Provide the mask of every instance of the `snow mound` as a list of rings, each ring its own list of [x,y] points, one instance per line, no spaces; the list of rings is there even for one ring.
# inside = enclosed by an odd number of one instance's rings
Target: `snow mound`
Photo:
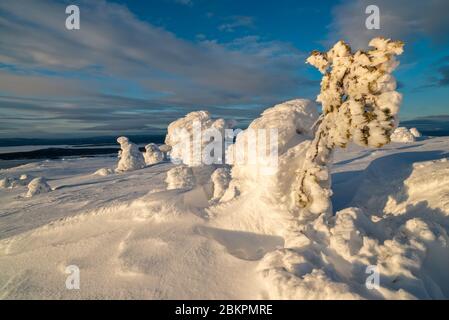
[[[184,117],[173,122],[168,126],[165,144],[171,148],[170,153],[170,157],[172,161],[182,163],[192,167],[204,164],[203,155],[206,151],[206,147],[210,142],[213,137],[215,142],[220,143],[224,146],[224,130],[230,127],[231,123],[227,122],[223,119],[219,119],[213,120],[208,111],[196,111],[188,114]],[[222,153],[214,156],[223,163],[224,150],[222,150]],[[216,136],[219,132],[219,137]]]
[[[419,132],[417,128],[410,128],[410,130],[409,130],[412,135],[416,138],[418,138],[422,136],[420,132]]]
[[[151,165],[156,164],[162,162],[164,159],[164,155],[163,153],[156,144],[152,143],[151,143],[145,146],[146,153],[145,151],[144,155],[145,162],[147,165]]]
[[[410,143],[415,141],[415,135],[410,132],[406,127],[397,127],[393,133],[390,138],[392,142],[401,143]]]
[[[192,168],[184,166],[178,166],[168,170],[166,180],[167,186],[167,190],[180,189],[189,189],[195,187],[195,177]]]
[[[101,176],[107,176],[114,173],[114,171],[112,169],[108,168],[100,168],[102,169],[98,169],[94,174],[94,175]]]
[[[33,179],[28,185],[28,191],[26,195],[26,197],[32,197],[40,194],[49,192],[53,189],[49,186],[45,178],[41,177],[40,177]]]
[[[119,161],[116,170],[118,172],[124,172],[136,170],[141,169],[145,167],[145,161],[143,156],[136,145],[130,142],[127,137],[119,137],[116,141],[120,144],[121,150],[119,154]]]

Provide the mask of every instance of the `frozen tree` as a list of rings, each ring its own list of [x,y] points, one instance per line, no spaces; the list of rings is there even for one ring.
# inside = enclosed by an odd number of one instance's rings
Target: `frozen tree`
[[[332,159],[332,154],[335,147],[345,147],[350,141],[362,146],[379,147],[390,142],[390,137],[396,125],[396,118],[402,98],[401,94],[395,91],[397,83],[391,74],[398,64],[394,56],[403,53],[403,42],[380,38],[373,38],[369,44],[372,49],[365,51],[360,50],[352,54],[350,46],[342,41],[337,42],[328,52],[313,52],[306,62],[316,67],[324,75],[321,82],[321,91],[316,100],[322,104],[322,114],[318,122],[314,139],[307,151],[304,160],[300,165],[295,183],[296,201],[302,209],[301,218],[314,218],[322,213],[331,214],[331,195],[329,166]]]
[[[116,141],[120,144],[121,150],[119,161],[116,170],[118,172],[123,172],[137,170],[145,167],[145,163],[143,155],[135,144],[131,143],[127,137],[119,137]]]
[[[146,152],[144,153],[145,163],[148,165],[156,164],[162,162],[164,159],[164,155],[163,153],[156,144],[152,143],[151,143],[145,146],[145,148]]]
[[[242,194],[253,193],[257,190],[263,190],[266,197],[272,197],[294,209],[297,205],[293,198],[289,196],[292,192],[292,184],[295,178],[294,172],[298,168],[298,164],[304,157],[304,153],[314,135],[313,127],[319,116],[316,103],[306,99],[295,99],[278,104],[263,111],[260,117],[251,122],[248,127],[237,135],[235,143],[229,146],[227,150],[227,159],[232,165],[232,180],[226,193],[220,201],[228,201]]]
[[[208,111],[194,111],[179,119],[171,123],[168,127],[165,142],[170,151],[170,158],[174,161],[193,167],[211,163],[205,163],[204,159],[208,158],[212,159],[214,163],[223,163],[224,149],[224,132],[226,128],[231,128],[234,123],[221,119],[212,119]],[[214,145],[210,142],[214,142],[223,148],[214,149],[214,154],[209,157],[205,157],[209,151],[208,146]]]
[[[415,135],[413,135],[413,133],[405,127],[400,127],[396,128],[391,136],[391,140],[392,142],[401,143],[410,143],[415,141]]]
[[[28,185],[28,191],[26,195],[26,197],[32,197],[39,194],[44,193],[50,192],[51,188],[46,181],[46,179],[42,177],[40,177],[33,179]]]

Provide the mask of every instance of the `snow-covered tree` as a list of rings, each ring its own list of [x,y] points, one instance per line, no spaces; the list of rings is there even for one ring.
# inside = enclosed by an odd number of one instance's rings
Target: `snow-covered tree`
[[[392,142],[401,143],[410,143],[415,141],[415,136],[410,130],[405,127],[399,127],[397,128],[396,128],[391,136],[391,140]]]
[[[345,147],[348,143],[353,142],[361,146],[380,147],[390,142],[390,137],[396,125],[396,118],[402,98],[401,94],[395,91],[397,83],[391,74],[398,64],[394,56],[403,53],[403,42],[380,38],[373,38],[368,45],[373,48],[367,51],[360,50],[353,53],[349,45],[342,41],[337,42],[328,52],[320,52],[314,51],[306,61],[318,69],[324,75],[321,82],[321,91],[316,100],[322,104],[322,114],[317,125],[315,136],[298,171],[295,186],[297,197],[296,201],[302,209],[301,218],[313,218],[323,213],[331,214],[331,197],[329,165],[332,159],[332,152],[335,147]]]
[[[26,195],[26,197],[32,197],[39,194],[44,193],[50,192],[52,190],[50,186],[48,184],[45,178],[41,177],[40,177],[33,179],[28,185],[28,191]]]
[[[146,152],[144,153],[145,163],[148,165],[156,164],[162,162],[164,159],[164,155],[163,153],[156,144],[152,143],[151,143],[145,146],[145,148]]]
[[[119,137],[116,141],[120,144],[121,150],[119,161],[116,170],[118,172],[123,172],[137,170],[145,167],[145,163],[143,155],[135,144],[131,143],[127,137]]]
[[[223,119],[212,119],[208,111],[194,111],[179,119],[171,123],[168,127],[165,143],[170,151],[170,157],[172,161],[181,163],[191,167],[199,166],[211,163],[206,163],[205,158],[208,158],[216,162],[223,163],[224,149],[224,130],[232,127],[234,123]],[[213,150],[214,154],[211,156],[208,146],[214,145],[210,143],[214,141],[219,148]],[[214,151],[221,151],[216,153]]]

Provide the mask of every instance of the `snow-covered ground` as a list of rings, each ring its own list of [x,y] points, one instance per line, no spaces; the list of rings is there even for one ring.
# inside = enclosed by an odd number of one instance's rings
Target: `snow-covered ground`
[[[166,177],[173,164],[164,162],[131,172],[93,175],[98,169],[116,167],[117,159],[109,157],[47,161],[38,162],[0,171],[0,177],[19,178],[23,173],[33,177],[45,177],[53,191],[26,198],[27,186],[0,189],[0,298],[92,298],[201,299],[328,298],[449,298],[449,137],[423,138],[407,144],[393,143],[378,149],[368,149],[352,145],[336,152],[332,174],[333,206],[337,216],[326,226],[315,220],[314,230],[306,230],[298,237],[294,253],[287,248],[285,234],[280,226],[286,219],[281,208],[244,196],[225,203],[210,203],[205,188],[167,190]],[[65,268],[74,264],[80,268],[80,290],[67,290]],[[380,287],[370,290],[365,287],[367,265],[376,265],[380,273]],[[193,169],[197,179],[201,169]]]

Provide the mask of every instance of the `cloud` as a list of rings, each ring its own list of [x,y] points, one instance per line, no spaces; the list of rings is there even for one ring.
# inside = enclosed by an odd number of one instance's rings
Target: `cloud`
[[[369,40],[374,37],[379,35],[396,39],[408,40],[413,39],[420,35],[429,37],[437,44],[446,41],[449,37],[447,30],[449,29],[449,19],[447,19],[447,12],[449,12],[449,1],[445,0],[431,0],[427,1],[415,0],[378,0],[374,1],[370,0],[358,0],[354,1],[345,1],[333,8],[333,21],[329,27],[329,41],[332,42],[339,39],[344,39],[348,41],[355,47],[362,48],[366,47]],[[365,21],[368,16],[365,12],[366,7],[373,4],[377,5],[380,10],[380,30],[368,30],[365,26]]]
[[[249,16],[232,16],[228,18],[227,17],[227,22],[220,25],[218,28],[221,31],[229,32],[233,32],[238,28],[254,28],[254,18]]]
[[[81,30],[69,31],[65,29],[65,5],[59,1],[46,0],[28,1],[0,1],[0,62],[0,78],[2,85],[0,92],[1,116],[18,115],[23,123],[53,132],[52,126],[59,130],[75,128],[90,129],[112,128],[128,121],[131,126],[132,119],[140,118],[135,128],[153,127],[157,128],[194,109],[206,108],[212,112],[241,105],[270,105],[296,93],[301,86],[307,86],[311,83],[299,76],[299,71],[304,65],[305,55],[288,43],[265,40],[259,37],[251,36],[235,39],[229,42],[206,40],[187,41],[168,31],[141,20],[124,6],[104,1],[79,1],[81,16]],[[46,120],[41,123],[29,120],[29,116],[46,113],[59,121]],[[250,20],[240,19],[240,25],[250,25]]]

